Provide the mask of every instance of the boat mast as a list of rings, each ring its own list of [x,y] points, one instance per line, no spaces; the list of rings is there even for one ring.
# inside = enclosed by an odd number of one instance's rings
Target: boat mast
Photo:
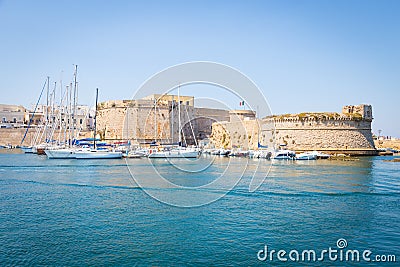
[[[76,120],[77,102],[77,67],[79,66],[75,65],[74,76],[74,86],[73,99],[73,103],[72,120],[72,124],[73,128],[72,133],[73,138],[75,139],[76,124]],[[72,89],[72,83],[71,85],[71,91]]]
[[[68,134],[69,144],[71,147],[72,143],[72,131],[71,127],[72,123],[72,114],[71,116],[72,110],[72,84],[69,85],[71,86],[67,86],[67,90],[69,95],[68,106]]]
[[[50,91],[49,82],[49,76],[47,76],[47,89],[46,106],[46,111],[45,116],[46,116],[45,133],[44,132],[45,139],[45,143],[49,142],[48,141],[48,131],[49,115],[49,89]]]
[[[94,149],[96,149],[96,136],[97,120],[97,112],[98,96],[98,88],[96,88],[96,96],[95,109],[94,124],[94,128],[93,139]]]
[[[157,139],[157,127],[156,112],[156,96],[154,96],[154,139],[155,143]]]
[[[181,136],[181,112],[180,107],[181,109],[180,104],[180,84],[178,87],[178,123],[179,135],[178,135],[179,137],[178,142],[179,146],[182,146],[181,141],[182,143]]]
[[[171,95],[172,99],[172,103],[171,106],[172,104],[171,113],[172,113],[171,116],[171,128],[172,142],[171,142],[173,145],[174,141],[174,95]]]

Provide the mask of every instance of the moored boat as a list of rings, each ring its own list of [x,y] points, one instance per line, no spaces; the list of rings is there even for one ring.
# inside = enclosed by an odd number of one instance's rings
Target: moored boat
[[[122,158],[122,152],[113,151],[103,150],[94,149],[90,150],[78,150],[74,152],[74,155],[76,159],[118,159]]]
[[[331,156],[332,155],[328,154],[316,151],[311,151],[313,152],[309,152],[314,155],[315,155],[317,159],[329,159]]]
[[[294,151],[288,150],[279,150],[275,152],[273,156],[273,159],[286,160],[291,160],[295,159],[296,155]]]
[[[24,146],[21,146],[20,149],[25,153],[33,153],[33,147],[32,146],[28,147]]]
[[[295,158],[297,160],[315,160],[317,159],[317,155],[309,152],[304,152],[306,153],[301,153],[296,155]]]
[[[62,148],[60,149],[47,149],[46,148],[45,153],[49,159],[66,159],[75,158],[75,149],[71,148]]]
[[[148,158],[197,158],[199,155],[199,151],[196,149],[176,148],[173,149],[164,151],[159,151],[149,154]]]

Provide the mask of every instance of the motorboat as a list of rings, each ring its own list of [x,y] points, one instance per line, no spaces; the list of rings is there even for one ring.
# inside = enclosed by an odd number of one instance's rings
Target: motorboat
[[[151,153],[148,157],[151,158],[196,158],[200,155],[199,150],[195,149],[189,149],[178,147],[179,148],[174,148],[169,150],[159,151]]]
[[[313,151],[309,153],[312,153],[310,154],[316,155],[316,158],[319,159],[328,159],[332,156],[329,154],[328,154],[316,151]]]
[[[317,159],[317,155],[309,152],[304,152],[306,153],[301,153],[295,156],[295,159],[298,160],[315,160]]]
[[[291,160],[295,159],[296,155],[294,151],[288,150],[279,150],[275,152],[272,158],[282,160],[280,159],[287,160]]]
[[[134,150],[127,152],[129,153],[123,154],[123,157],[128,158],[138,158],[147,157],[149,154],[149,150],[145,149],[136,149],[138,150]]]

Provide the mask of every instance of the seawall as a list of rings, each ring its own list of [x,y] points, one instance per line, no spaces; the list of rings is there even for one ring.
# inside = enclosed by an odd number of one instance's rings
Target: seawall
[[[6,145],[10,144],[13,146],[19,146],[24,135],[26,130],[25,128],[12,128],[10,129],[0,128],[0,145]],[[28,132],[24,141],[22,145],[27,146],[31,145],[31,143],[34,139],[36,134],[36,129],[32,128],[28,130]],[[84,131],[80,133],[80,137],[78,138],[82,138],[91,137],[92,133],[92,132],[88,131]],[[59,132],[60,131],[55,131],[54,136],[58,136]]]

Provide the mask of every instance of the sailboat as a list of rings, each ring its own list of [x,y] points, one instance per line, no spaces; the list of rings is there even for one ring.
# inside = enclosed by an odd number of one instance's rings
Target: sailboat
[[[48,83],[49,78],[47,78],[44,84],[39,97],[36,104],[33,112],[31,117],[29,121],[25,132],[23,137],[21,141],[21,150],[25,153],[37,153],[37,150],[32,141],[30,146],[22,146],[23,143],[31,126],[32,123],[41,98],[44,90],[46,86]]]
[[[45,148],[44,153],[47,155],[48,159],[74,159],[77,148],[71,145],[74,143],[75,135],[75,122],[74,117],[76,112],[77,100],[77,79],[76,81],[77,73],[77,65],[75,65],[74,78],[74,87],[71,85],[66,87],[64,94],[62,92],[62,86],[60,87],[61,91],[60,94],[60,104],[58,120],[60,124],[59,143],[63,144],[59,146],[50,146]],[[62,106],[65,99],[65,112],[63,116],[62,112]],[[61,143],[61,133],[64,126],[64,139]],[[63,126],[62,121],[68,122],[68,126],[66,123]],[[72,90],[73,92],[73,99],[72,96]],[[61,117],[64,116],[64,118]]]
[[[94,120],[94,128],[93,145],[93,149],[88,148],[84,148],[80,149],[74,151],[75,158],[78,159],[115,159],[122,158],[122,152],[113,151],[98,149],[96,147],[96,137],[97,115],[98,93],[98,87],[96,90],[96,108]]]
[[[182,142],[181,133],[182,135],[181,119],[180,100],[179,87],[178,89],[178,115],[179,135],[179,139],[178,146],[168,148],[163,150],[164,151],[159,151],[151,153],[148,157],[151,158],[196,158],[198,157],[200,153],[198,149],[196,148],[191,148],[183,147],[181,146]],[[172,101],[172,105],[174,104]]]

